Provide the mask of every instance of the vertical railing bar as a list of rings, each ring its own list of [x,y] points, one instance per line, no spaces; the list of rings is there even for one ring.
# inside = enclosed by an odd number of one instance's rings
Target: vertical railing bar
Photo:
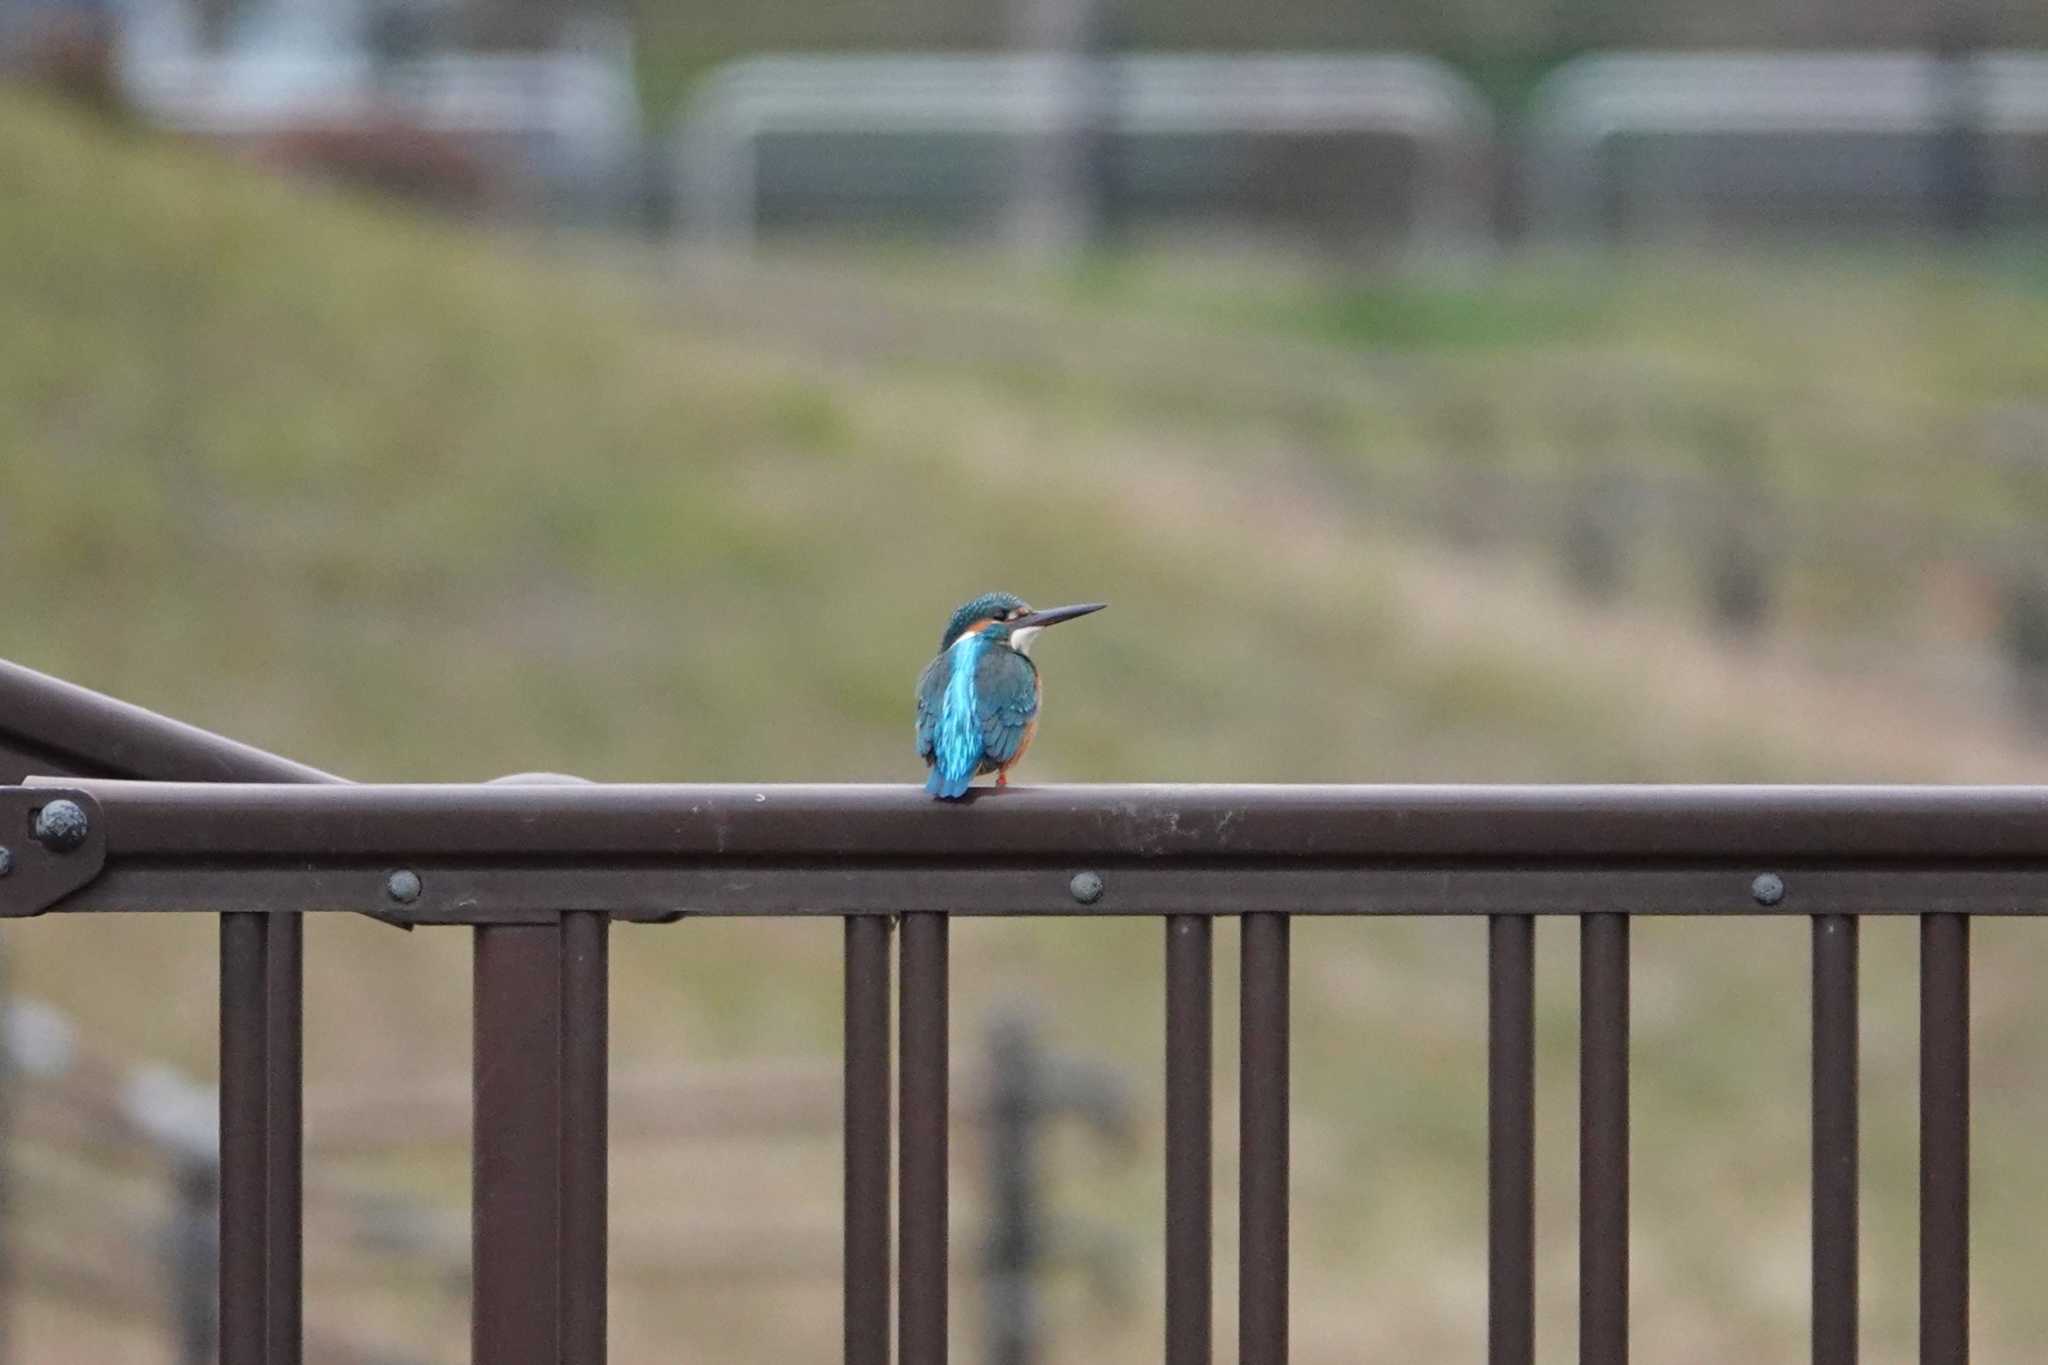
[[[220,914],[220,1137],[221,1141],[219,1331],[221,1365],[266,1365],[269,1349],[270,1223],[268,1071],[265,1063],[269,1040],[267,974],[268,915],[239,911]]]
[[[1629,1052],[1630,1014],[1629,927],[1627,916],[1613,912],[1581,915],[1580,1340],[1582,1365],[1626,1365],[1628,1354],[1629,1233]]]
[[[1815,1365],[1855,1365],[1858,1355],[1858,1304],[1859,1147],[1858,1128],[1858,920],[1849,915],[1818,915],[1812,919],[1812,1359]]]
[[[0,1362],[13,1362],[17,1338],[15,1320],[20,1302],[20,1293],[15,1242],[20,1233],[15,1134],[20,1099],[18,1065],[11,1046],[0,1046]],[[8,958],[6,938],[0,935],[0,1018],[11,1006],[12,965]]]
[[[1212,920],[1206,915],[1175,915],[1165,919],[1165,1084],[1166,1088],[1165,1365],[1209,1365],[1212,1355],[1212,1182],[1213,994]]]
[[[1968,1315],[1969,1013],[1968,919],[1960,914],[1930,914],[1921,916],[1920,1015],[1920,1359],[1923,1365],[1966,1365],[1969,1352]]]
[[[1283,914],[1257,913],[1242,916],[1240,1031],[1240,1365],[1284,1365],[1288,1355],[1289,1121],[1289,917]]]
[[[948,920],[942,913],[916,913],[903,916],[901,935],[900,1036],[900,1117],[898,1333],[901,1365],[943,1365],[947,1358],[948,1332]]]
[[[472,1202],[472,1360],[478,1365],[559,1365],[562,1339],[562,1070],[563,932],[556,924],[481,925],[474,930]]]
[[[607,1353],[609,915],[592,912],[568,912],[563,917],[561,1228],[562,1232],[561,1299],[562,1365],[603,1365]]]
[[[844,1365],[888,1365],[890,1349],[891,1219],[890,1208],[890,922],[884,915],[858,915],[845,918],[844,1003]]]
[[[298,1365],[302,1355],[303,1321],[303,1229],[302,1206],[303,1154],[303,916],[293,911],[269,915],[266,930],[266,1050],[268,1133],[266,1148],[268,1264],[267,1336],[269,1365]]]
[[[1534,1349],[1534,916],[1510,914],[1488,918],[1489,993],[1488,1070],[1489,1317],[1488,1322],[1488,1365],[1533,1365]]]

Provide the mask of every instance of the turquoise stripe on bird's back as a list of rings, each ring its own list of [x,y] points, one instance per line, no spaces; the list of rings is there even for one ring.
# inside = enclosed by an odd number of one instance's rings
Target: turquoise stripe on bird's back
[[[975,682],[981,655],[988,645],[983,636],[977,633],[964,636],[950,649],[949,676],[935,738],[935,760],[928,787],[937,796],[952,798],[965,793],[982,758],[982,737]]]

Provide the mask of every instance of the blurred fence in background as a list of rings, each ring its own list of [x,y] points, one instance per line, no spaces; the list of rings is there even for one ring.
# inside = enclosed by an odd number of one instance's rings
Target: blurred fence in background
[[[1122,1076],[1090,1060],[1049,1051],[1031,1014],[1006,1010],[989,1020],[984,1062],[961,1070],[950,1087],[954,1124],[977,1131],[984,1154],[979,1236],[988,1359],[994,1365],[1033,1365],[1058,1327],[1045,1292],[1052,1277],[1079,1277],[1091,1299],[1114,1308],[1130,1301],[1134,1251],[1120,1229],[1062,1209],[1044,1183],[1045,1143],[1053,1127],[1071,1118],[1117,1159],[1136,1149],[1133,1099]],[[610,1083],[609,1130],[613,1145],[643,1151],[718,1143],[837,1142],[843,1129],[839,1066],[828,1060],[616,1071]],[[614,1228],[609,1262],[614,1282],[631,1292],[672,1290],[678,1286],[764,1282],[836,1284],[841,1273],[841,1228],[833,1215],[813,1224],[757,1217],[744,1224],[654,1231],[644,1226]],[[406,1086],[310,1087],[304,1097],[308,1155],[318,1164],[465,1152],[472,1127],[471,1079],[462,1075]],[[464,1208],[415,1205],[388,1210],[380,1224],[385,1255],[422,1280],[467,1296],[470,1225]]]
[[[6,1142],[4,1164],[4,1222],[0,1222],[10,1327],[23,1301],[39,1300],[103,1325],[118,1322],[163,1344],[149,1358],[208,1365],[218,1359],[218,1313],[220,1156],[217,1091],[162,1065],[127,1065],[93,1049],[68,1016],[38,1001],[13,998],[4,1009]],[[309,1210],[330,1234],[334,1267],[361,1261],[410,1219],[407,1201],[388,1192],[323,1182],[307,1189]],[[333,1331],[312,1331],[307,1338],[308,1359],[331,1365],[414,1365],[424,1357],[390,1353]],[[0,1358],[31,1361],[18,1332],[7,1333]]]
[[[1359,465],[1359,497],[1401,524],[1478,552],[1520,552],[1548,560],[1583,597],[1689,613],[1731,639],[1795,638],[1820,655],[1984,693],[1988,703],[2015,705],[2032,724],[2048,725],[2048,547],[2038,530],[2048,511],[2048,405],[1988,405],[1966,414],[1875,412],[1815,394],[1777,398],[1706,392],[1680,378],[1617,374],[1581,361],[1583,393],[1573,397],[1562,375],[1548,401],[1514,389],[1435,392],[1414,416],[1432,447],[1426,460]]]
[[[1947,53],[1613,53],[1569,61],[1545,78],[1531,101],[1529,177],[1536,229],[1551,239],[1579,240],[1604,236],[1763,230],[1852,239],[1931,226],[1981,227],[2042,221],[2048,214],[2048,53],[1958,51]]]
[[[735,62],[703,78],[672,135],[680,212],[689,237],[732,244],[775,230],[814,234],[883,229],[995,235],[1021,194],[1045,193],[1031,151],[1050,137],[1069,137],[1094,168],[1075,178],[1098,226],[1225,230],[1350,247],[1376,243],[1464,255],[1516,216],[1500,203],[1498,165],[1517,161],[1534,231],[1550,240],[1600,241],[1618,234],[1758,232],[1855,239],[1934,226],[1991,227],[2038,222],[2048,210],[2048,53],[1956,51],[1945,53],[1612,53],[1565,61],[1538,85],[1517,135],[1496,135],[1497,110],[1453,67],[1424,55],[773,55]]]
[[[69,1017],[37,1001],[15,998],[4,1008],[5,1150],[0,1250],[7,1305],[0,1309],[0,1360],[30,1360],[5,1325],[24,1298],[47,1301],[101,1322],[119,1320],[163,1344],[150,1357],[206,1365],[218,1359],[219,1092],[161,1065],[126,1066],[90,1049]],[[1116,1156],[1133,1151],[1133,1105],[1122,1077],[1092,1062],[1048,1052],[1030,1015],[1004,1014],[991,1022],[986,1062],[962,1075],[954,1088],[955,1121],[978,1129],[986,1152],[981,1241],[991,1365],[1033,1365],[1057,1325],[1044,1294],[1051,1277],[1077,1274],[1094,1300],[1116,1307],[1129,1301],[1133,1251],[1117,1228],[1061,1211],[1042,1183],[1049,1127],[1074,1117]],[[311,1170],[305,1186],[312,1291],[323,1298],[379,1285],[409,1285],[461,1313],[471,1292],[468,1209],[366,1174],[335,1175],[335,1169],[467,1149],[471,1120],[470,1077],[417,1085],[311,1088],[304,1099]],[[613,1138],[643,1147],[790,1138],[836,1143],[841,1122],[838,1066],[822,1062],[627,1072],[613,1079]],[[613,1274],[627,1292],[752,1281],[836,1283],[842,1267],[836,1219],[812,1227],[762,1220],[745,1225],[613,1238]],[[308,1334],[307,1358],[322,1365],[422,1365],[442,1358],[430,1345],[393,1349],[317,1328]]]
[[[1020,0],[1008,50],[936,42],[928,51],[757,53],[693,69],[667,129],[643,129],[644,70],[664,64],[665,21],[601,19],[572,7],[530,6],[526,47],[491,49],[508,26],[457,22],[458,6],[397,0],[270,0],[208,8],[190,0],[0,0],[0,65],[28,66],[69,87],[123,100],[152,123],[234,145],[280,165],[315,169],[453,208],[518,219],[627,227],[651,210],[695,241],[746,242],[763,233],[961,235],[1066,251],[1131,232],[1272,241],[1352,259],[1393,249],[1454,258],[1527,232],[1549,241],[1716,236],[1852,241],[1935,228],[2017,230],[2048,215],[2048,51],[1993,47],[1989,28],[1943,19],[1922,50],[1603,50],[1588,36],[1512,59],[1478,59],[1453,42],[1409,51],[1133,49],[1147,26],[1096,0]]]
[[[683,220],[693,238],[746,243],[762,230],[830,231],[881,224],[939,226],[992,235],[1010,218],[1036,142],[1060,134],[1083,140],[1097,164],[1086,180],[1103,201],[1098,213],[1122,227],[1209,219],[1341,241],[1375,238],[1436,250],[1470,249],[1486,235],[1485,160],[1492,124],[1484,102],[1444,64],[1422,57],[1122,55],[1104,59],[1017,55],[781,55],[738,62],[708,76],[680,119],[674,138]]]

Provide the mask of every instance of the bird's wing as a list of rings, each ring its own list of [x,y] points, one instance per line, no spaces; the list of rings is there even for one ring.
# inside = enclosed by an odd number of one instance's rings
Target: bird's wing
[[[950,677],[950,653],[942,652],[931,661],[922,672],[917,685],[917,710],[916,731],[918,755],[929,764],[934,760],[937,732],[945,690]]]
[[[1001,767],[1017,757],[1039,706],[1036,666],[1024,655],[1012,649],[998,647],[987,650],[979,660],[975,680],[977,715],[986,761]]]

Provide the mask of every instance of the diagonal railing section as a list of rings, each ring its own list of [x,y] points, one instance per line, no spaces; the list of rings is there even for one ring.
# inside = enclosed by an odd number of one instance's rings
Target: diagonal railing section
[[[221,1265],[219,1323],[223,1360],[297,1365],[302,1352],[302,1011],[303,929],[300,915],[269,909],[220,914]],[[0,780],[17,784],[30,775],[127,778],[152,781],[332,784],[338,777],[8,662],[0,660]]]
[[[603,1360],[606,1265],[605,1148],[607,917],[584,912],[538,917],[549,932],[524,936],[524,953],[486,950],[500,926],[477,925],[478,1072],[501,1080],[478,1086],[475,1221],[485,1225],[503,1210],[552,1202],[560,1217],[527,1223],[520,1238],[480,1232],[476,1240],[474,1319],[479,1337],[546,1304],[554,1334],[522,1336],[515,1349],[567,1365]],[[195,909],[217,913],[220,927],[220,1017],[221,1131],[219,1327],[224,1365],[297,1365],[303,1342],[302,1171],[303,899],[239,896]],[[102,777],[160,782],[338,785],[341,778],[0,660],[0,781]],[[61,850],[33,838],[8,849],[2,868],[21,857],[23,874],[6,878],[17,897],[96,878],[104,840],[87,825],[81,845]],[[533,1009],[558,1019],[557,1033],[536,1053],[523,1033]],[[533,1132],[536,1108],[558,1120],[550,1140],[518,1144],[504,1135]],[[33,816],[55,796],[11,787],[15,815]],[[365,910],[376,918],[400,922],[401,884],[386,880],[386,905]],[[540,1267],[553,1267],[557,1283],[532,1283]]]

